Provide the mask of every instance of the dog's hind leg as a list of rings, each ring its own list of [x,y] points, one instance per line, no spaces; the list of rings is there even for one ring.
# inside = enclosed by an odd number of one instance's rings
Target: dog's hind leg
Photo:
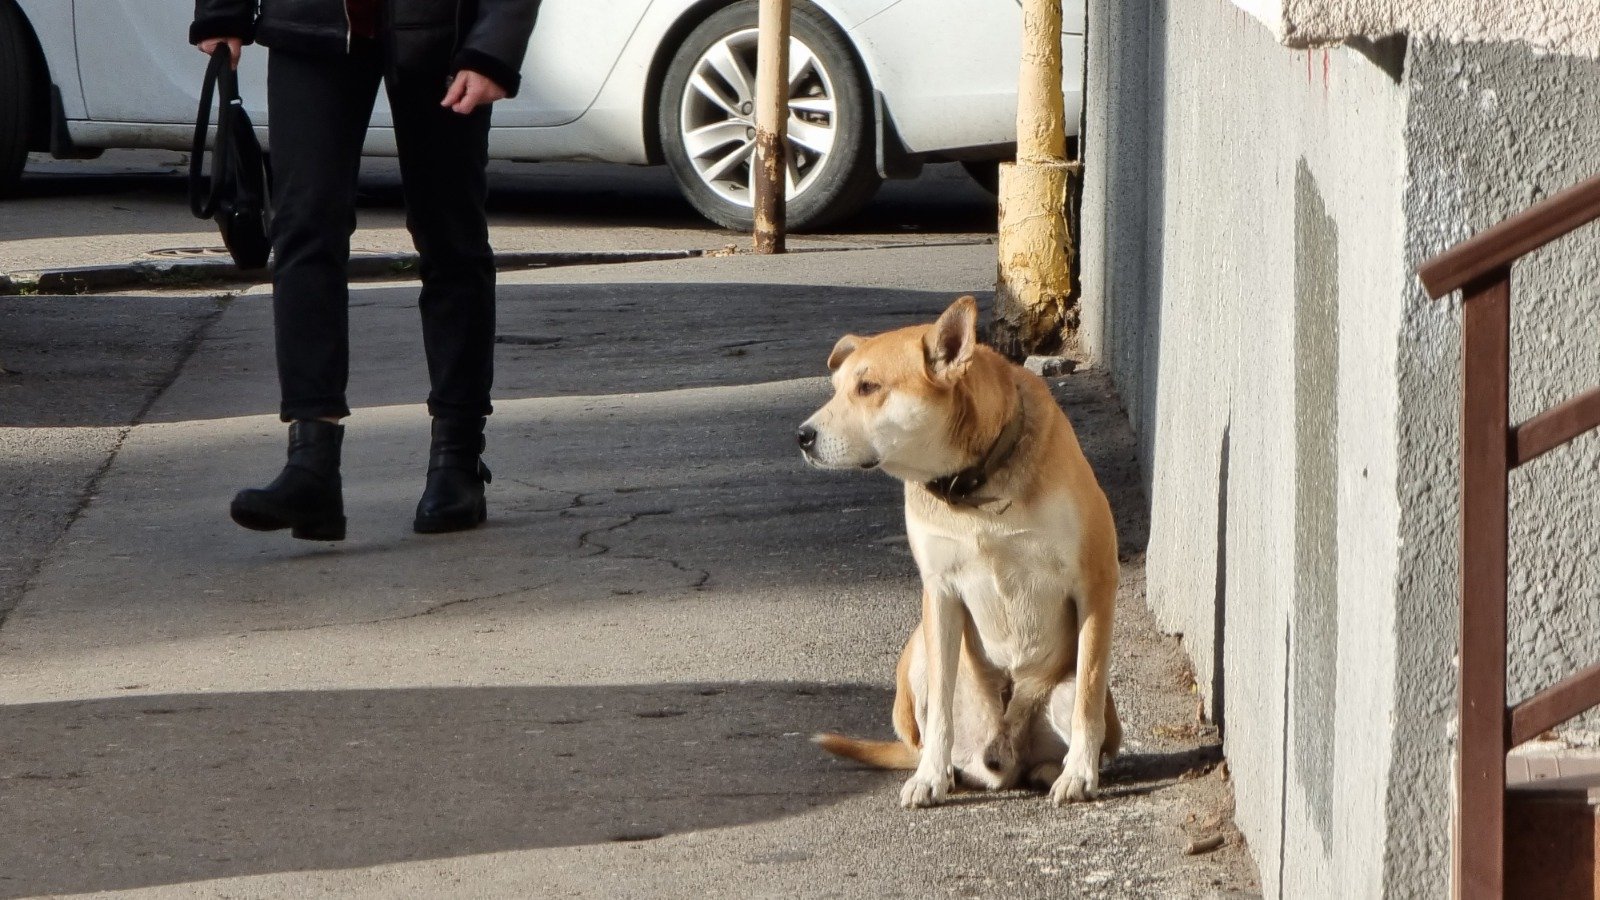
[[[1054,680],[1031,674],[1015,674],[1009,698],[1004,711],[1003,724],[986,753],[986,763],[1007,773],[1006,782],[1012,782],[1020,771],[1031,779],[1034,763],[1040,761],[1042,751],[1047,753],[1051,745],[1061,745],[1059,740],[1052,741],[1048,721],[1048,710],[1056,684]],[[1062,755],[1058,752],[1052,755],[1058,763]]]
[[[1049,790],[1060,776],[1063,768],[1059,757],[1035,764],[1030,771],[1028,781],[1029,785],[1040,790]]]
[[[1061,770],[1061,761],[1071,739],[1073,713],[1076,703],[1076,676],[1070,676],[1056,686],[1045,714],[1040,719],[1034,731],[1034,742],[1030,759],[1034,764],[1035,781],[1039,781],[1039,774],[1052,767],[1058,776]],[[1121,748],[1122,731],[1113,696],[1108,688],[1106,699],[1106,731],[1101,747],[1100,760],[1102,765],[1113,760]],[[1054,775],[1042,786],[1049,787]]]
[[[893,728],[897,736],[910,747],[920,749],[921,743],[921,731],[918,712],[919,702],[915,686],[920,678],[925,678],[921,666],[916,665],[918,656],[923,646],[923,628],[920,623],[910,636],[900,656],[896,670],[896,689],[892,717]]]
[[[1035,729],[1030,754],[1029,783],[1039,789],[1050,790],[1063,772],[1062,760],[1070,741],[1072,716],[1076,698],[1076,678],[1070,678],[1057,685],[1045,715],[1041,716]],[[1122,733],[1113,698],[1108,689],[1106,704],[1106,733],[1101,748],[1100,761],[1102,765],[1114,759],[1120,748]]]
[[[1027,762],[1028,780],[1033,787],[1048,791],[1063,772],[1062,761],[1067,751],[1071,732],[1071,715],[1076,695],[1076,678],[1070,673],[1064,680],[1056,684],[1042,713],[1034,720]]]
[[[956,729],[954,760],[966,783],[985,789],[1005,789],[1015,784],[1025,744],[1011,740],[1007,725],[1008,698],[1012,695],[1013,687],[1007,674],[988,659],[979,632],[969,616],[963,642],[955,705]]]
[[[1122,728],[1113,697],[1108,685],[1106,692],[1106,725],[1105,736],[1101,744],[1100,759],[1102,764],[1109,762],[1115,758],[1120,750],[1122,739]]]

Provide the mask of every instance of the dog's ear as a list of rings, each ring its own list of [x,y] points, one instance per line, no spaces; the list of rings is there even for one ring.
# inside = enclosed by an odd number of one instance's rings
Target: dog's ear
[[[842,365],[846,358],[854,352],[863,339],[857,335],[847,334],[838,340],[827,360],[827,366],[830,371],[835,371]]]
[[[959,377],[971,361],[977,342],[976,328],[978,311],[975,298],[969,295],[957,299],[941,316],[927,334],[924,341],[925,355],[930,372],[936,377],[947,379]]]

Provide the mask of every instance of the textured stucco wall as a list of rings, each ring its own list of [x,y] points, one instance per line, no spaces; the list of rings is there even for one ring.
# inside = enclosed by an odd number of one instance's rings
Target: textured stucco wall
[[[1393,49],[1291,51],[1227,0],[1091,0],[1082,236],[1085,349],[1113,370],[1140,436],[1153,510],[1148,569],[1151,605],[1164,626],[1182,633],[1212,713],[1222,721],[1239,814],[1269,897],[1371,896],[1381,892],[1394,666],[1396,349],[1405,284],[1400,205],[1406,173],[1401,143],[1407,93],[1391,75]]]
[[[1600,63],[1537,52],[1523,43],[1457,44],[1425,37],[1298,52],[1226,0],[1090,0],[1082,237],[1084,349],[1113,370],[1139,435],[1152,507],[1150,602],[1164,626],[1182,634],[1213,713],[1223,724],[1244,829],[1270,897],[1446,896],[1457,621],[1460,361],[1460,303],[1425,300],[1412,272],[1425,257],[1600,169]],[[1512,700],[1600,658],[1600,436],[1589,435],[1512,476]],[[1600,225],[1520,265],[1515,280],[1512,417],[1520,420],[1600,381]],[[1594,743],[1600,717],[1590,715],[1566,730],[1570,739]]]
[[[1442,896],[1447,887],[1448,811],[1456,678],[1450,655],[1457,627],[1460,358],[1460,300],[1428,301],[1413,281],[1396,301],[1405,308],[1398,375],[1401,410],[1399,453],[1402,546],[1398,600],[1400,663],[1391,796],[1391,829],[1397,836],[1385,865],[1391,879]],[[1410,176],[1404,198],[1406,267],[1556,191],[1600,171],[1600,63],[1536,54],[1522,46],[1414,41],[1406,67],[1410,110],[1405,136]],[[1600,658],[1600,435],[1592,433],[1514,473],[1511,485],[1511,699],[1516,700]],[[1537,254],[1513,272],[1512,418],[1517,421],[1600,382],[1600,227],[1592,226]],[[1596,718],[1590,715],[1567,733],[1592,743]]]
[[[1300,47],[1333,43],[1356,37],[1377,37],[1404,32],[1414,37],[1449,42],[1520,42],[1542,51],[1600,59],[1600,6],[1586,0],[1478,0],[1466,4],[1458,0],[1233,0],[1261,21],[1284,43]]]

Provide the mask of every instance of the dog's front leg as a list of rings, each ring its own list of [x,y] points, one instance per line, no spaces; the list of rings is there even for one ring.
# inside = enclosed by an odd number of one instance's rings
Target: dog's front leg
[[[907,808],[927,807],[943,801],[953,785],[952,747],[953,741],[952,725],[955,690],[962,636],[966,627],[966,611],[958,596],[939,586],[925,585],[923,595],[923,630],[928,698],[923,749],[918,767],[902,788],[901,805]]]
[[[1116,582],[1114,576],[1090,582],[1077,604],[1079,626],[1076,668],[1076,690],[1069,747],[1063,763],[1063,770],[1052,787],[1051,798],[1056,805],[1092,799],[1098,790],[1100,765],[1107,734],[1107,710],[1109,653]]]

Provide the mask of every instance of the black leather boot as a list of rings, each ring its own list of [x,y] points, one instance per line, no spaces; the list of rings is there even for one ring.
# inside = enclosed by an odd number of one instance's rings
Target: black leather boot
[[[241,490],[232,502],[231,515],[236,523],[252,530],[269,531],[291,528],[294,538],[321,541],[337,541],[346,538],[346,522],[343,509],[340,457],[344,425],[314,420],[293,422],[289,428],[288,461],[279,476],[266,488]]]
[[[491,473],[480,457],[486,445],[484,436],[485,418],[440,418],[432,420],[432,442],[425,490],[417,508],[413,529],[418,533],[441,533],[471,529],[486,521],[485,484],[491,481]]]

